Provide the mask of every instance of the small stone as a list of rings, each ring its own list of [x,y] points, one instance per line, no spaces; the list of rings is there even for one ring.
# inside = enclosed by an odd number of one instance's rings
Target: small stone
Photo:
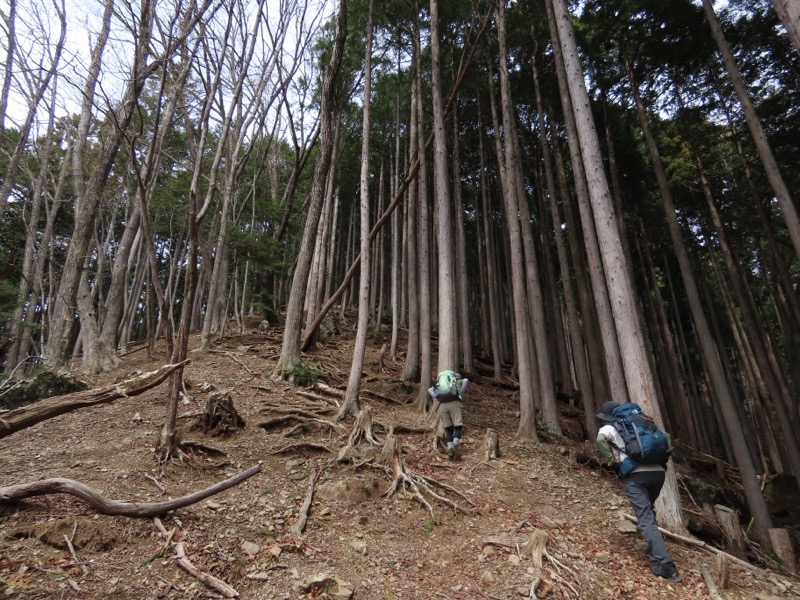
[[[280,556],[282,552],[282,551],[281,547],[276,545],[276,546],[271,547],[269,552],[271,556],[272,556],[276,558]]]
[[[259,571],[261,572],[252,573],[247,576],[249,579],[261,581],[268,580],[270,577],[269,573]]]
[[[595,557],[596,561],[605,564],[609,562],[610,562],[611,558],[610,554],[606,552],[600,552],[602,553],[598,553]]]
[[[254,556],[260,551],[260,547],[256,544],[251,542],[246,541],[241,544],[241,548],[246,554]]]
[[[521,561],[520,557],[517,554],[513,554],[509,556],[508,561],[511,564],[515,566],[519,566]]]
[[[490,546],[485,546],[482,550],[482,554],[485,556],[489,556],[493,554],[495,550],[494,551],[494,547]]]
[[[222,505],[218,503],[214,502],[206,502],[206,507],[211,510],[216,511],[222,508]]]
[[[137,411],[134,415],[132,420],[136,423],[138,423],[142,422],[143,419],[140,413],[138,412]]]
[[[636,524],[626,520],[621,520],[623,521],[619,521],[617,528],[619,532],[626,533],[637,533],[637,528]]]

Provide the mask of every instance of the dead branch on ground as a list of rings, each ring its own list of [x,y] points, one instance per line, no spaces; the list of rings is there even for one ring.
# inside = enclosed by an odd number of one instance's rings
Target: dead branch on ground
[[[669,531],[659,526],[659,531],[664,535],[676,541],[705,550],[713,554],[722,555],[726,556],[730,561],[747,569],[756,572],[760,570],[758,567],[751,564],[730,554],[712,546],[700,540],[676,534]],[[634,523],[638,523],[634,515],[623,514],[624,518]]]
[[[95,489],[83,483],[71,479],[59,478],[46,479],[30,483],[7,486],[0,488],[0,504],[14,503],[29,497],[53,494],[67,494],[75,496],[85,501],[99,514],[137,518],[149,518],[188,506],[236,485],[261,471],[261,465],[257,464],[250,468],[210,487],[172,500],[154,503],[140,503],[107,499]]]
[[[127,381],[92,390],[86,390],[49,398],[40,401],[5,413],[0,421],[0,439],[48,419],[82,408],[96,405],[109,403],[120,398],[125,398],[138,395],[158,385],[175,370],[189,363],[188,359],[180,363],[164,365],[157,370],[143,374]]]
[[[254,372],[248,367],[232,353],[226,350],[216,349],[210,349],[209,352],[214,353],[223,354],[229,357],[247,371],[247,373],[253,377],[257,377],[261,375]]]
[[[235,598],[240,595],[235,589],[225,582],[212,575],[199,570],[189,559],[186,555],[184,544],[180,542],[176,544],[176,554],[175,558],[177,565],[209,587],[213,588],[227,598]]]
[[[299,511],[297,519],[290,529],[290,533],[295,539],[299,538],[302,534],[306,524],[309,510],[311,505],[316,484],[324,471],[327,465],[323,465],[318,471],[313,465],[309,477],[309,484],[304,501]]]

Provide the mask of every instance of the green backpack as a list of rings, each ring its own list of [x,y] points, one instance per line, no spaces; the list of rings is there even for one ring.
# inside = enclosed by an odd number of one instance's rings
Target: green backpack
[[[444,370],[438,374],[435,386],[436,390],[438,390],[437,399],[441,402],[451,401],[459,399],[456,373],[452,370]]]

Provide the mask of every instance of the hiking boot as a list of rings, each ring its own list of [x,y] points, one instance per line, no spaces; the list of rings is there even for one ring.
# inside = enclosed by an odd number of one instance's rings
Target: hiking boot
[[[681,582],[682,577],[673,563],[658,563],[656,562],[651,565],[651,570],[655,575],[666,579],[673,582]]]
[[[462,454],[458,446],[454,445],[450,450],[450,455],[452,458],[456,460],[460,460],[462,456]]]

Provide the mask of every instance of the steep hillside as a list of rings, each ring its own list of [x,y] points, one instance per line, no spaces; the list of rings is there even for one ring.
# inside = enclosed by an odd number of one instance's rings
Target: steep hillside
[[[270,380],[280,346],[280,330],[227,338],[208,351],[193,351],[187,373],[189,396],[180,407],[183,440],[195,442],[193,457],[184,464],[170,464],[162,475],[154,466],[153,446],[165,413],[165,386],[108,404],[65,414],[0,440],[0,480],[4,486],[58,476],[83,482],[110,499],[154,503],[200,490],[258,463],[263,471],[232,488],[160,518],[167,539],[153,520],[98,516],[86,503],[67,495],[41,496],[4,509],[0,518],[0,593],[12,598],[208,598],[222,595],[176,566],[176,542],[180,542],[193,566],[230,584],[242,598],[290,600],[303,598],[408,599],[507,599],[528,597],[533,586],[539,598],[711,599],[700,569],[716,573],[716,555],[685,544],[667,541],[685,578],[677,585],[651,576],[642,539],[620,515],[630,512],[620,485],[611,473],[569,462],[570,449],[581,449],[567,439],[538,444],[515,437],[516,401],[513,391],[474,374],[466,396],[464,457],[455,463],[436,451],[424,417],[410,407],[411,392],[398,381],[402,366],[378,359],[383,340],[376,336],[370,340],[362,385],[361,404],[371,408],[376,441],[383,445],[393,425],[408,483],[387,496],[393,472],[367,460],[381,451],[366,441],[356,444],[345,463],[336,460],[354,427],[352,419],[337,427],[331,420],[336,395]],[[800,598],[800,582],[775,572],[732,564],[730,588],[719,592],[727,600]],[[318,380],[334,388],[345,386],[352,352],[352,329],[321,343],[307,358],[327,372]],[[228,392],[246,427],[226,437],[209,435],[192,428],[212,391]],[[132,372],[153,370],[167,361],[163,353],[150,358],[142,351],[129,355],[121,367],[90,382],[94,386],[118,380]],[[499,432],[501,456],[486,462],[482,443],[487,427]],[[541,566],[524,550],[536,531],[548,534]],[[313,494],[304,533],[296,537],[291,532],[314,478]]]

